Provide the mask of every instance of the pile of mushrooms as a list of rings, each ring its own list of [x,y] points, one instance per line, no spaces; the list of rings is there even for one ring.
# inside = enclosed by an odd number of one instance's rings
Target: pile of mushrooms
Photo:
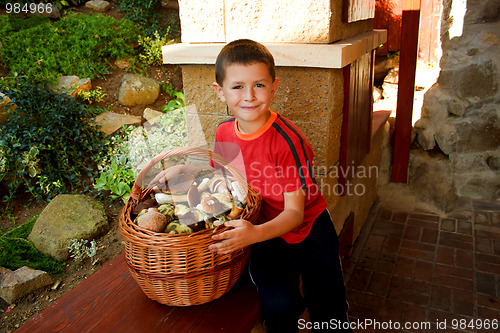
[[[194,172],[188,168],[182,172],[178,172],[178,166],[174,166],[163,171],[150,182],[151,196],[134,206],[132,213],[135,217],[134,221],[139,227],[156,232],[163,232],[171,234],[177,234],[190,233],[205,229],[210,229],[218,226],[229,220],[239,218],[246,204],[246,191],[235,178],[218,170],[197,168]]]

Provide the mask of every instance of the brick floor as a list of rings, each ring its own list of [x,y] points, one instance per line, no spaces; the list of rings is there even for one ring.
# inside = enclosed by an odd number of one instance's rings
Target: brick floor
[[[344,269],[351,322],[366,324],[354,332],[500,332],[500,202],[481,201],[462,199],[461,209],[444,215],[422,212],[401,212],[375,207],[354,247],[353,255]]]

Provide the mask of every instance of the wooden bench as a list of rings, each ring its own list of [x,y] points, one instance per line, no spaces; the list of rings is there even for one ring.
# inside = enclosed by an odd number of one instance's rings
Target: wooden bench
[[[258,295],[255,288],[249,281],[247,276],[243,276],[230,291],[217,300],[201,305],[186,307],[170,307],[147,298],[128,271],[124,256],[121,254],[40,313],[36,315],[18,329],[15,333],[30,332],[170,332],[190,332],[194,333],[225,332],[251,332],[253,328],[260,320]]]

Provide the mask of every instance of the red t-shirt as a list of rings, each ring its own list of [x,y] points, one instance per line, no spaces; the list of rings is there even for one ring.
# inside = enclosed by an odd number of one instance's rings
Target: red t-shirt
[[[292,122],[271,110],[270,117],[264,126],[250,134],[243,134],[238,129],[237,120],[233,117],[221,123],[217,128],[214,152],[222,156],[239,169],[246,178],[250,186],[262,195],[263,200],[258,223],[266,222],[274,218],[284,210],[284,200],[283,193],[295,191],[301,189],[307,189],[305,202],[303,223],[295,229],[281,236],[288,243],[299,243],[308,235],[315,220],[326,208],[326,201],[316,184],[313,173],[313,149],[302,133]]]

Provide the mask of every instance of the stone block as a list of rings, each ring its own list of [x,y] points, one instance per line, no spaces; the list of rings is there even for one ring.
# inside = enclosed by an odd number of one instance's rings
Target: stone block
[[[136,74],[127,74],[123,76],[119,92],[118,101],[121,105],[129,106],[142,105],[148,105],[154,103],[158,97],[160,90],[159,81]]]
[[[99,236],[107,230],[109,226],[105,211],[102,203],[90,197],[83,195],[71,195],[66,194],[56,196],[45,208],[38,218],[28,238],[39,251],[48,255],[58,260],[66,260],[69,254],[68,248],[71,239],[93,239]]]
[[[151,123],[153,123],[155,119],[163,115],[163,112],[157,111],[150,108],[146,108],[143,112],[143,113],[142,117],[147,121]]]
[[[49,274],[43,271],[31,269],[31,268],[24,266],[12,272],[7,273],[4,279],[0,285],[0,296],[6,301],[11,304],[20,298],[27,295],[36,290],[51,284],[53,283],[52,279]]]
[[[474,102],[494,97],[498,91],[498,85],[499,79],[497,67],[491,60],[486,60],[488,61],[473,63],[468,63],[442,69],[437,82],[444,87],[454,90],[460,98]]]
[[[199,0],[179,0],[179,14],[181,25],[181,39],[183,43],[190,43],[203,42],[207,43],[216,42],[225,42],[224,7],[224,0],[205,0],[201,6]]]
[[[54,86],[50,86],[48,87],[57,93],[65,93],[69,95],[74,98],[80,90],[89,91],[92,87],[91,81],[89,78],[85,78],[81,79],[77,76],[71,75],[73,76],[62,76],[58,78],[58,84]]]
[[[85,7],[86,7],[98,12],[104,12],[110,9],[110,3],[107,1],[97,0],[93,0],[91,1],[87,1],[85,5]]]
[[[122,114],[111,112],[106,112],[97,116],[95,119],[96,124],[101,126],[101,130],[107,135],[111,135],[120,129],[124,125],[132,125],[136,126],[140,125],[142,121],[141,117],[137,116]]]
[[[197,0],[179,0],[179,11],[183,43],[204,43],[227,42],[241,38],[248,38],[264,42],[320,43],[329,43],[354,36],[373,29],[372,20],[363,20],[349,24],[343,23],[342,18],[343,9],[342,2],[327,0],[316,1],[312,0],[299,1],[291,0],[273,1],[264,3],[259,1],[215,0],[206,1],[201,5]]]
[[[267,2],[249,1],[225,0],[225,9],[226,41],[242,38],[248,38],[265,42],[323,43],[333,42],[330,38],[332,10],[330,0],[324,0],[316,1],[312,0],[300,1],[288,0]]]

